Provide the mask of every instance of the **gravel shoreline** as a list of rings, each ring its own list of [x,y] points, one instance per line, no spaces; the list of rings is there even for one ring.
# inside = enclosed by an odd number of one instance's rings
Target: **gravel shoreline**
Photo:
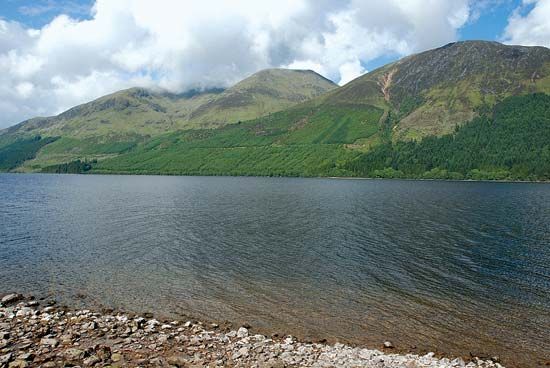
[[[330,345],[319,343],[300,342],[291,336],[279,337],[275,336],[251,335],[245,326],[233,331],[213,323],[187,321],[158,321],[150,316],[138,316],[125,313],[99,313],[88,310],[68,310],[56,307],[51,303],[38,302],[17,293],[3,296],[0,306],[0,368],[33,367],[236,367],[257,367],[268,368],[291,367],[399,367],[410,368],[433,367],[490,367],[501,368],[500,363],[476,358],[467,363],[460,359],[437,358],[432,352],[422,356],[413,354],[393,354],[388,352],[392,348],[390,342],[385,343],[387,352],[339,344]]]

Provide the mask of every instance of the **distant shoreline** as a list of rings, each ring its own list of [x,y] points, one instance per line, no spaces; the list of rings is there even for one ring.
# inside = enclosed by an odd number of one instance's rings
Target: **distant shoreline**
[[[418,181],[441,182],[461,182],[484,183],[517,183],[550,184],[550,180],[521,180],[479,179],[441,179],[419,178],[391,178],[367,177],[345,176],[286,176],[264,175],[235,175],[203,174],[197,175],[193,174],[149,173],[117,172],[97,172],[75,173],[55,173],[33,172],[0,171],[0,174],[18,174],[62,175],[75,175],[114,176],[118,175],[123,176],[155,176],[178,177],[230,177],[245,178],[249,177],[262,178],[288,178],[311,179],[351,180],[380,180],[403,181]]]

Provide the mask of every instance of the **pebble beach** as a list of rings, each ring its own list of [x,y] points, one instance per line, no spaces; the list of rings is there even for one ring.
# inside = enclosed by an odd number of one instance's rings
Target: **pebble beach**
[[[33,367],[260,367],[268,368],[283,367],[396,367],[412,368],[433,367],[447,368],[454,367],[504,367],[494,359],[485,360],[474,357],[466,361],[461,358],[438,357],[433,353],[422,355],[392,353],[393,347],[390,341],[382,342],[380,350],[363,347],[301,341],[291,336],[268,336],[250,333],[249,325],[234,329],[216,324],[197,321],[158,320],[149,315],[135,315],[110,311],[72,310],[56,306],[53,302],[39,301],[17,294],[9,294],[2,297],[0,307],[0,368]]]

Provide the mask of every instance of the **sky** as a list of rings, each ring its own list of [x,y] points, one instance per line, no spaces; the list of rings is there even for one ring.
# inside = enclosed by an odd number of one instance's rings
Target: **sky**
[[[122,89],[137,86],[174,92],[182,92],[194,88],[227,87],[261,69],[276,67],[314,70],[341,85],[378,67],[402,57],[459,40],[482,39],[511,44],[550,46],[550,0],[226,0],[0,0],[0,129],[32,117],[55,115],[73,106]]]

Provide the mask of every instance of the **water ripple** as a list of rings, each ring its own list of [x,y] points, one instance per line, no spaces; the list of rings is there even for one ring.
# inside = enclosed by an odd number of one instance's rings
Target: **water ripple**
[[[13,175],[1,174],[0,179],[0,289],[53,295],[63,302],[113,306],[137,311],[154,310],[167,315],[185,314],[250,323],[258,327],[310,337],[330,337],[350,342],[376,344],[390,338],[394,343],[457,354],[496,354],[519,366],[535,366],[550,359],[550,186],[533,184],[475,183],[301,179],[102,176]]]

